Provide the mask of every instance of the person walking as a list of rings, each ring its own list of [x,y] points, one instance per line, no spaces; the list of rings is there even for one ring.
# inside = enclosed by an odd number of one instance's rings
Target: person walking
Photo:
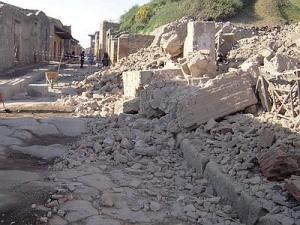
[[[85,51],[82,51],[80,55],[80,57],[81,67],[79,68],[83,68],[85,57]]]
[[[92,67],[94,64],[94,55],[91,53],[89,53],[88,58],[88,66],[89,70],[88,70],[90,74],[92,71]]]

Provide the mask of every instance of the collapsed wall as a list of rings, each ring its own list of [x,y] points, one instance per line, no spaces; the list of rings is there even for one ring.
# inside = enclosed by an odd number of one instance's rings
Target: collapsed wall
[[[157,117],[168,114],[177,122],[180,128],[185,129],[190,129],[207,122],[211,119],[217,119],[236,112],[244,110],[247,107],[256,104],[257,100],[252,89],[248,74],[241,74],[234,72],[221,75],[207,82],[206,86],[202,88],[192,86],[188,86],[183,82],[163,82],[154,84],[141,93],[140,106],[140,113],[150,118]]]

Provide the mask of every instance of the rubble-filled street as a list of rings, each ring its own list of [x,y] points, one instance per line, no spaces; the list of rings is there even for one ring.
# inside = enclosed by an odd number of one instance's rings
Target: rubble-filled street
[[[0,2],[0,18],[10,20],[10,15],[26,18],[26,24],[42,31],[45,27],[54,34],[46,41],[35,47],[35,62],[22,62],[24,52],[16,50],[12,64],[0,64],[0,98],[1,102],[0,121],[0,225],[217,225],[300,225],[300,23],[270,27],[243,27],[227,22],[206,21],[185,17],[157,28],[149,34],[132,33],[123,31],[118,23],[102,20],[99,31],[90,36],[92,45],[84,51],[77,40],[73,38],[71,28],[39,11],[24,9]],[[33,46],[36,40],[25,32],[21,35],[23,42]],[[10,23],[5,23],[2,28],[9,30]],[[0,44],[0,50],[10,51]],[[49,46],[49,52],[40,50]],[[25,25],[17,22],[14,27]]]

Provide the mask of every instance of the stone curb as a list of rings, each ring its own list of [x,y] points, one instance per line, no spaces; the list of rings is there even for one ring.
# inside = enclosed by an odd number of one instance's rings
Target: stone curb
[[[221,197],[224,202],[231,205],[236,211],[240,220],[244,223],[248,225],[280,225],[272,216],[268,215],[268,211],[261,206],[258,201],[242,191],[239,185],[229,176],[223,173],[220,168],[216,163],[212,161],[205,155],[199,152],[196,147],[192,144],[190,140],[184,139],[180,145],[181,150],[183,153],[184,158],[191,167],[195,168],[198,173],[206,178],[212,186],[215,191],[216,191],[217,195]]]

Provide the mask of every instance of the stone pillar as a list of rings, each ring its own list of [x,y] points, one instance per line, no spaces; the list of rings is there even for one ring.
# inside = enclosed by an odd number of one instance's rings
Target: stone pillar
[[[216,60],[215,41],[215,36],[216,32],[215,23],[213,22],[212,22],[193,21],[188,23],[187,28],[187,35],[184,46],[184,57],[186,57],[191,53],[195,51],[198,51],[209,52],[210,60],[214,61]]]
[[[117,55],[118,43],[118,39],[112,39],[111,42],[111,51],[110,53],[111,61],[113,64],[117,62]]]
[[[118,61],[123,58],[128,56],[129,54],[129,37],[127,36],[122,36],[118,38],[118,46],[117,57],[117,61]]]

